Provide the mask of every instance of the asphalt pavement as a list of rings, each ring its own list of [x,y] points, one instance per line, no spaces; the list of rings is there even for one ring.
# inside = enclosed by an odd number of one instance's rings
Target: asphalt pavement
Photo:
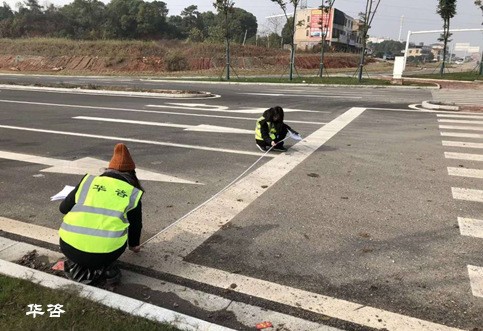
[[[128,145],[138,168],[146,170],[143,231],[144,251],[137,256],[127,252],[122,260],[131,269],[160,281],[170,281],[241,303],[250,304],[316,323],[346,330],[471,329],[483,326],[482,248],[481,145],[483,116],[418,110],[410,107],[432,97],[431,90],[425,89],[206,84],[145,81],[123,78],[123,83],[167,89],[203,90],[212,92],[217,97],[198,99],[178,99],[79,94],[74,91],[56,92],[1,89],[0,94],[0,206],[4,220],[1,229],[25,239],[32,238],[42,242],[42,235],[23,230],[15,222],[41,227],[52,234],[62,222],[57,204],[48,200],[66,184],[75,185],[83,176],[77,172],[87,169],[86,164],[108,164],[114,144],[122,141]],[[286,108],[286,121],[304,137],[302,142],[288,141],[288,153],[272,153],[261,159],[253,138],[255,121],[265,109],[275,105]],[[255,165],[238,183],[216,195],[256,161]],[[101,78],[104,83],[120,82],[116,78]],[[164,175],[154,180],[152,173]],[[65,81],[72,78],[48,78]]]

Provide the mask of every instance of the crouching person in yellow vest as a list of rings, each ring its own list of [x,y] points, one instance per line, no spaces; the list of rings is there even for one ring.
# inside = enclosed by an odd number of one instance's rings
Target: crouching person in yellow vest
[[[264,112],[262,117],[257,120],[255,131],[256,146],[263,152],[265,152],[270,149],[276,151],[288,151],[284,146],[284,141],[289,131],[297,135],[299,134],[284,122],[284,113],[282,107],[277,106],[269,109]]]
[[[59,230],[61,250],[67,258],[64,264],[64,270],[67,277],[76,281],[88,284],[105,279],[107,283],[112,284],[118,282],[121,276],[119,268],[114,263],[123,253],[127,246],[136,253],[140,251],[140,239],[142,224],[142,213],[141,198],[143,194],[143,189],[135,173],[135,165],[127,148],[124,144],[117,144],[114,149],[114,153],[107,169],[101,176],[86,175],[70,194],[62,202],[59,208],[64,215],[63,222]]]

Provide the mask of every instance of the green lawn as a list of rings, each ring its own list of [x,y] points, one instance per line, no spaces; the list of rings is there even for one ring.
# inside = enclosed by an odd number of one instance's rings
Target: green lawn
[[[0,275],[0,330],[127,330],[178,330],[178,329],[135,316],[101,305],[80,297],[73,291],[65,291],[49,289],[27,281],[8,277]],[[35,318],[26,314],[29,310],[28,304],[42,305],[41,310],[45,312],[42,316],[37,314]],[[47,311],[49,304],[55,305],[59,304],[64,306],[60,307],[66,313],[59,313],[60,317],[50,317],[51,312]]]
[[[482,81],[483,79],[483,75],[479,75],[477,71],[473,71],[469,72],[466,72],[446,73],[442,76],[438,73],[433,74],[409,76],[412,78],[418,78],[439,79],[452,80],[469,81],[473,81],[477,80]]]

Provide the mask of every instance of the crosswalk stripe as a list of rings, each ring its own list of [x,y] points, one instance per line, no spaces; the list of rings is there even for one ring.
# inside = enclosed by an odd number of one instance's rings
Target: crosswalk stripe
[[[448,174],[452,176],[466,177],[477,178],[483,178],[483,170],[477,169],[460,168],[454,167],[448,167]]]
[[[472,292],[474,296],[481,297],[483,298],[483,267],[479,267],[470,265],[468,265],[468,271],[470,279],[471,286]]]
[[[483,238],[483,220],[467,218],[458,217],[458,222],[461,235],[479,238]]]
[[[445,146],[450,147],[454,147],[473,148],[483,148],[483,143],[475,143],[467,142],[449,141],[442,141],[442,145]]]
[[[483,120],[483,116],[473,115],[465,115],[447,114],[437,114],[437,117],[444,118],[449,118],[474,119],[478,119]]]
[[[483,131],[483,127],[479,126],[469,126],[451,125],[439,125],[440,130],[441,129],[460,130],[479,131]]]
[[[483,155],[478,154],[460,153],[449,152],[445,152],[445,158],[452,159],[466,160],[473,161],[483,161]]]
[[[473,120],[464,120],[442,119],[438,119],[438,122],[443,123],[447,123],[464,124],[472,124],[479,125],[483,124],[483,121]]]
[[[483,202],[483,191],[474,189],[458,188],[452,187],[452,194],[454,199],[470,201],[479,202]]]
[[[467,133],[463,133],[445,132],[441,132],[441,136],[451,137],[470,138],[475,138],[479,139],[483,138],[483,134]]]

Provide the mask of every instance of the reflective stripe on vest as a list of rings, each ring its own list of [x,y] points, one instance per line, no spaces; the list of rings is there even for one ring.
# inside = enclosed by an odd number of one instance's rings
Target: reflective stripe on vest
[[[76,203],[70,212],[64,216],[64,221],[59,230],[59,234],[63,241],[81,251],[95,253],[109,253],[121,247],[126,243],[129,223],[127,217],[127,212],[135,208],[138,204],[143,192],[124,181],[109,177],[100,177],[86,175],[80,184],[75,197]]]
[[[264,140],[264,139],[261,132],[261,123],[259,123],[263,120],[265,120],[265,118],[263,116],[259,118],[256,123],[255,135],[255,139],[258,140]],[[270,139],[275,140],[276,138],[276,133],[277,133],[275,128],[270,122],[266,122],[268,126]]]

